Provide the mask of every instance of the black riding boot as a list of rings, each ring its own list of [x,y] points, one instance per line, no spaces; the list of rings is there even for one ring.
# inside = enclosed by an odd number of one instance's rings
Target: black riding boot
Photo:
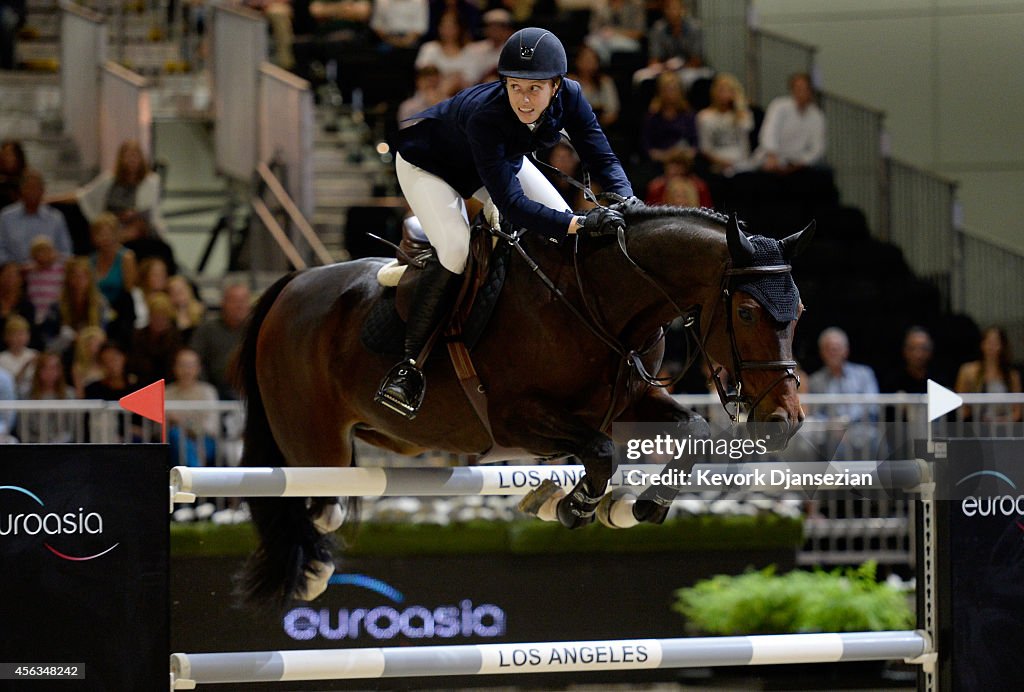
[[[452,290],[457,284],[453,279],[459,276],[445,269],[435,258],[431,258],[424,268],[417,284],[406,327],[404,359],[390,370],[378,389],[376,401],[410,420],[415,417],[422,403],[425,390],[425,376],[415,362],[439,320],[449,307],[452,297]]]

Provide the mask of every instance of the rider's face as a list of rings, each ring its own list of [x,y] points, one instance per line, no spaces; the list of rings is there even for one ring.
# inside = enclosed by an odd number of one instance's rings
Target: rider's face
[[[555,92],[554,80],[536,80],[509,78],[506,84],[506,88],[511,107],[520,121],[525,124],[535,123],[550,103]]]

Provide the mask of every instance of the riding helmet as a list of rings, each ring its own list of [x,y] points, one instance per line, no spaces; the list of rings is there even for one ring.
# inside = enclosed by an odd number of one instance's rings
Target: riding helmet
[[[501,77],[540,80],[564,76],[568,70],[566,52],[560,40],[549,31],[534,27],[527,27],[516,32],[507,40],[500,54],[498,65],[498,72]]]

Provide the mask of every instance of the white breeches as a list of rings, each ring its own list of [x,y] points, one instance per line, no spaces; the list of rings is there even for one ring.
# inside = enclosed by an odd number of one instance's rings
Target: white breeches
[[[469,250],[470,229],[465,202],[458,192],[441,178],[406,161],[399,153],[396,157],[396,169],[398,180],[404,195],[430,243],[435,247],[439,261],[447,270],[458,274],[464,272]],[[556,189],[534,165],[524,157],[517,177],[525,195],[530,199],[553,209],[571,211]],[[481,187],[472,197],[485,204],[491,199],[485,188]]]

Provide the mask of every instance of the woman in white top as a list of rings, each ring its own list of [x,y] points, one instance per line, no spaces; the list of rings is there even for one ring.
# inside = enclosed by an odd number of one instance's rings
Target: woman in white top
[[[91,224],[103,212],[113,212],[122,223],[122,229],[132,228],[138,231],[137,235],[144,236],[151,230],[161,234],[164,230],[164,223],[159,211],[161,182],[159,175],[151,170],[139,143],[131,140],[121,144],[117,154],[114,170],[103,173],[77,192],[76,197],[83,214]]]
[[[469,43],[469,34],[458,13],[449,11],[443,14],[438,23],[438,39],[423,44],[418,53],[415,63],[417,69],[430,65],[437,67],[442,77],[442,92],[449,96],[472,84],[476,77],[477,70],[472,52],[466,50]]]
[[[729,176],[750,169],[750,134],[754,125],[753,115],[747,105],[742,86],[736,77],[727,73],[721,73],[713,80],[711,88],[711,104],[697,114],[698,145],[700,153],[707,160],[711,173]]]

